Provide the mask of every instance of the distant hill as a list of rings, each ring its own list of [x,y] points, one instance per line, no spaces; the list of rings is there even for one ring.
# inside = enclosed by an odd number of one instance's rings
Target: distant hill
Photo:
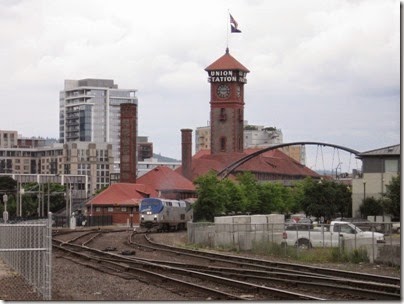
[[[157,154],[153,153],[153,158],[155,158],[160,162],[181,162],[181,160],[177,160],[175,159],[163,156],[161,154]]]

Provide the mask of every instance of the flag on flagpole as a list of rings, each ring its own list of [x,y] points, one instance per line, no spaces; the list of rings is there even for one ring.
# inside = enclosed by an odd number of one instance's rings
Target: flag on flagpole
[[[241,33],[241,30],[238,29],[238,24],[235,19],[234,19],[230,13],[229,12],[230,18],[231,32],[234,33]]]

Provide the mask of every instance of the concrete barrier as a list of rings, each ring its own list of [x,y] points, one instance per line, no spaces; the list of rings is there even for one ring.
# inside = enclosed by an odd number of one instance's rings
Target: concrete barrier
[[[188,228],[189,239],[197,243],[204,245],[213,244],[219,247],[233,247],[239,250],[251,250],[255,242],[280,242],[282,236],[282,232],[284,228],[284,215],[276,214],[266,214],[262,215],[250,215],[228,216],[215,217],[213,226],[208,226],[198,223],[196,223]]]
[[[378,246],[378,249],[379,247],[377,258],[374,260],[379,263],[388,264],[397,266],[401,266],[401,250],[400,245],[386,245],[386,244],[383,246]]]

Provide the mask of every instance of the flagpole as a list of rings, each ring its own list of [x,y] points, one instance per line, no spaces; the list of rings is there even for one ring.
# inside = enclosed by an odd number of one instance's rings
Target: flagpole
[[[229,46],[229,31],[230,15],[230,11],[228,8],[228,21],[226,22],[227,32],[227,37],[226,50],[228,50]]]

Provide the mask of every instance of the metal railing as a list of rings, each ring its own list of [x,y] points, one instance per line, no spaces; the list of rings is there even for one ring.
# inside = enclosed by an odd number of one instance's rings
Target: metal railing
[[[6,264],[14,273],[6,277],[6,280],[15,278],[16,280],[21,279],[18,284],[9,284],[16,290],[8,290],[6,294],[14,294],[15,296],[9,300],[41,300],[51,300],[51,285],[52,263],[52,215],[50,212],[47,219],[29,221],[12,224],[0,224],[0,260]],[[22,285],[26,285],[33,289],[34,293],[31,292],[33,298],[26,298],[27,289],[25,291]],[[35,293],[40,295],[39,299],[35,297]]]

